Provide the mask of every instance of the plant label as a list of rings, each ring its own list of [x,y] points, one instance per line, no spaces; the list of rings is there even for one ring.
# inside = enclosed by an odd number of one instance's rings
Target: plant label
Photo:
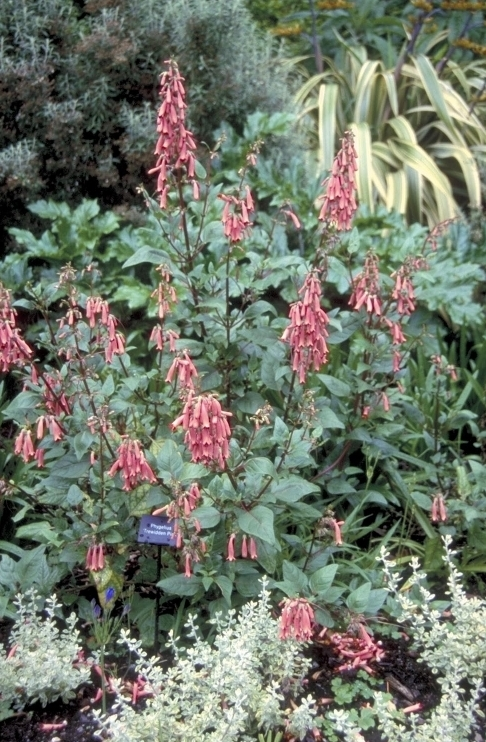
[[[166,545],[175,546],[176,542],[176,538],[174,531],[176,520],[169,521],[168,517],[162,516],[156,516],[146,515],[141,517],[138,535],[138,542],[159,545]]]

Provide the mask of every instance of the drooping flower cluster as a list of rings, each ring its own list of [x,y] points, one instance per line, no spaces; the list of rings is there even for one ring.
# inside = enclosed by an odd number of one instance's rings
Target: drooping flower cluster
[[[304,598],[292,599],[286,598],[279,604],[283,606],[280,621],[279,639],[286,639],[290,638],[299,641],[307,641],[311,639],[315,621],[313,609],[308,600]]]
[[[300,383],[305,383],[308,371],[312,368],[316,371],[327,361],[328,351],[326,340],[328,336],[327,326],[329,322],[329,318],[320,305],[321,293],[320,281],[314,273],[309,273],[299,293],[303,295],[302,299],[292,304],[290,310],[290,325],[284,330],[281,340],[290,344],[292,369],[298,373]]]
[[[229,456],[229,438],[231,433],[227,418],[231,416],[230,412],[223,411],[219,402],[212,394],[195,396],[193,392],[189,391],[182,413],[171,425],[172,431],[181,425],[185,431],[185,443],[191,453],[193,462],[201,462],[207,466],[218,465],[220,469],[224,469],[225,463]]]
[[[180,75],[177,64],[171,60],[167,60],[168,69],[161,76],[160,89],[159,93],[162,100],[157,117],[157,131],[159,135],[155,150],[158,159],[154,168],[149,170],[149,174],[158,173],[157,186],[157,191],[159,195],[159,204],[162,209],[166,209],[169,187],[169,175],[175,171],[183,171],[186,179],[193,184],[194,199],[199,197],[199,189],[195,176],[195,155],[196,145],[192,133],[185,127],[185,114],[187,106],[185,100],[184,78]]]
[[[241,557],[245,559],[249,557],[254,560],[258,558],[256,542],[253,537],[249,537],[245,534],[243,534],[241,542]],[[232,533],[228,539],[227,550],[227,561],[236,561],[235,548],[236,534]]]
[[[20,331],[16,326],[16,313],[11,304],[11,296],[9,291],[0,283],[0,371],[6,373],[14,366],[21,366],[28,362],[32,355],[32,350],[21,336]]]
[[[245,185],[245,196],[242,198],[220,194],[218,197],[225,202],[222,216],[222,220],[225,235],[231,243],[239,242],[244,237],[248,235],[250,224],[251,226],[250,217],[254,209],[254,204],[249,187]]]
[[[442,493],[438,493],[434,496],[431,508],[431,521],[435,523],[438,522],[447,522],[447,511],[443,494]]]
[[[392,293],[392,297],[397,303],[397,310],[399,314],[409,316],[415,309],[415,298],[414,289],[410,277],[410,270],[406,264],[400,267],[400,269],[393,274],[395,281],[395,285]]]
[[[198,376],[197,370],[192,361],[186,349],[181,354],[175,357],[170,367],[165,380],[167,384],[172,382],[175,376],[180,389],[194,390],[193,378]]]
[[[26,463],[35,456],[35,450],[32,438],[32,432],[27,428],[22,428],[17,437],[16,436],[14,451],[15,455],[21,456]]]
[[[160,320],[164,320],[165,316],[169,313],[173,304],[177,303],[177,296],[174,288],[170,283],[172,276],[167,266],[161,265],[155,270],[160,273],[161,278],[156,289],[151,293],[151,298],[157,298],[158,310],[158,316]]]
[[[104,570],[105,562],[104,553],[105,555],[104,546],[102,543],[92,543],[88,548],[85,565],[86,569],[90,571],[99,571]]]
[[[95,330],[97,344],[104,348],[105,362],[111,363],[114,355],[123,355],[125,351],[125,340],[122,334],[116,329],[119,323],[115,316],[110,312],[108,303],[99,296],[90,296],[86,299],[85,316],[91,330]],[[68,299],[68,307],[64,316],[59,321],[59,328],[62,332],[58,334],[59,339],[68,338],[68,345],[62,349],[62,353],[68,361],[77,356],[76,342],[72,333],[76,331],[76,325],[82,319],[83,315],[78,303],[78,296],[75,288],[71,287],[70,295]],[[71,280],[75,280],[75,274]]]
[[[380,282],[379,278],[378,259],[376,255],[372,252],[368,252],[366,257],[363,271],[354,278],[352,284],[352,294],[348,304],[358,311],[361,307],[365,308],[369,315],[374,315],[381,316]]]
[[[125,436],[117,450],[118,457],[108,472],[109,476],[115,476],[116,472],[121,470],[121,475],[124,483],[123,490],[127,491],[131,490],[143,481],[147,481],[153,483],[157,481],[153,471],[147,462],[138,440],[131,439],[127,436]]]
[[[357,154],[354,145],[354,138],[352,132],[345,131],[342,141],[342,146],[334,160],[330,177],[322,182],[322,186],[328,185],[318,220],[330,222],[340,231],[349,230],[351,226],[351,222],[357,208],[356,197]]]
[[[170,329],[164,332],[163,326],[157,323],[152,330],[149,341],[155,343],[155,346],[158,351],[163,351],[164,347],[167,342],[169,343],[169,351],[174,353],[176,349],[175,342],[179,337],[178,333]]]

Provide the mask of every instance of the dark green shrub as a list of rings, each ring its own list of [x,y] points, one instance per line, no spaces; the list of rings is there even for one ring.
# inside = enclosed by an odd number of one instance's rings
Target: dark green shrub
[[[136,189],[141,183],[152,188],[147,172],[153,161],[158,78],[164,59],[180,54],[181,68],[187,70],[192,92],[191,125],[198,139],[210,140],[212,132],[225,118],[237,129],[249,113],[257,108],[270,111],[279,109],[286,102],[285,83],[271,71],[271,48],[260,36],[242,0],[221,3],[210,0],[187,0],[181,2],[106,0],[25,0],[23,4],[7,0],[0,5],[0,227],[16,225],[35,229],[38,225],[24,204],[40,197],[64,200],[73,205],[85,198],[98,198],[105,207],[123,209],[142,203]]]

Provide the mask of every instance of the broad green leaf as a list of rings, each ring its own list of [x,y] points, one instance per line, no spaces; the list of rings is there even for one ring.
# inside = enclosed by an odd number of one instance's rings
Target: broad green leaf
[[[318,485],[308,481],[297,475],[290,475],[290,476],[275,483],[271,487],[271,492],[279,501],[287,503],[294,503],[309,494],[320,492],[320,488]]]
[[[286,560],[283,561],[283,577],[285,582],[294,584],[297,593],[300,593],[306,590],[308,585],[308,579],[302,570],[293,563]]]
[[[322,593],[330,587],[333,581],[339,565],[333,564],[329,564],[329,565],[322,567],[312,574],[309,580],[309,586],[313,593],[319,594]]]
[[[156,456],[156,458],[160,475],[167,474],[172,478],[178,480],[183,470],[183,460],[181,455],[175,442],[170,439],[166,439]]]
[[[275,538],[273,522],[274,518],[273,511],[263,505],[258,505],[249,511],[238,509],[236,511],[238,526],[246,534],[257,537],[271,545],[275,543]]]
[[[198,520],[202,528],[206,529],[215,527],[219,523],[221,519],[221,515],[219,511],[215,507],[211,506],[201,506],[193,511],[191,515]]]
[[[164,578],[157,583],[157,587],[164,592],[181,596],[194,596],[202,588],[202,581],[200,577],[192,574],[189,578],[181,574],[177,574],[170,577]]]
[[[233,584],[229,578],[223,575],[218,575],[214,580],[221,590],[224,598],[229,607],[231,607],[231,596],[233,589]]]
[[[366,609],[369,600],[371,588],[371,583],[367,582],[351,592],[346,600],[346,605],[351,612],[358,614],[363,613]]]

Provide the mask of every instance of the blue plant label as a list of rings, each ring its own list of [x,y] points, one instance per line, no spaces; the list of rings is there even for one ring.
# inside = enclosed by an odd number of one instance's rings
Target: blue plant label
[[[167,516],[156,516],[146,515],[141,517],[138,535],[138,542],[159,545],[165,545],[176,546],[176,537],[174,533],[176,523],[175,519],[170,521]]]

